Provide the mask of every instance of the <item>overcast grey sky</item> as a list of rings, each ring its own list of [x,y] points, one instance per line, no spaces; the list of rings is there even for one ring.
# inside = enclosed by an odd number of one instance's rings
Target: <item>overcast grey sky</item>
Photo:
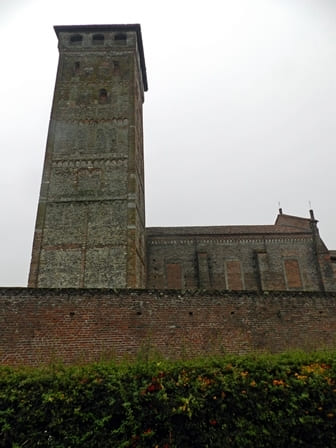
[[[26,285],[52,97],[58,59],[57,40],[52,25],[108,23],[141,23],[149,86],[144,105],[147,226],[257,224],[271,224],[275,220],[279,200],[285,213],[308,217],[309,200],[317,218],[322,238],[330,249],[336,249],[335,164],[336,118],[336,0],[178,0],[94,0],[0,0],[0,47],[1,55],[0,88],[1,147],[2,161],[0,168],[0,200],[2,216],[0,227],[0,286]]]

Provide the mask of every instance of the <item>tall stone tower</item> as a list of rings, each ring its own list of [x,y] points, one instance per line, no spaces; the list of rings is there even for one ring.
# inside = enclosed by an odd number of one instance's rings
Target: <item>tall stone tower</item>
[[[29,282],[29,287],[128,287],[133,288],[144,287],[146,278],[143,143],[142,107],[147,86],[146,73],[140,25],[124,25],[56,26],[60,56],[49,129],[42,182],[35,231]]]

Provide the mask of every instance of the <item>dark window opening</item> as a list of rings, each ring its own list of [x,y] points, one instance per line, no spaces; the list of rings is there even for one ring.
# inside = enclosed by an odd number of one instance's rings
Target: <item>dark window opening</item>
[[[79,34],[75,34],[70,37],[70,43],[73,44],[81,44],[83,39],[83,36]]]
[[[116,42],[117,41],[124,41],[124,43],[127,39],[127,35],[124,33],[120,33],[116,34],[114,38]]]
[[[107,97],[108,97],[106,89],[101,89],[99,92],[99,102],[102,103],[106,103],[107,101]]]
[[[75,62],[74,67],[74,69],[75,73],[78,73],[80,69],[80,62]]]
[[[104,35],[102,34],[94,34],[92,38],[92,40],[93,44],[97,44],[97,45],[101,44],[101,46],[104,42]]]

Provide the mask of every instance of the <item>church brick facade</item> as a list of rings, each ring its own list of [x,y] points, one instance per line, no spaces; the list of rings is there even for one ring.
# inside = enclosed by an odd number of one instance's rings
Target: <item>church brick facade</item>
[[[60,56],[50,123],[36,226],[29,282],[29,287],[122,288],[186,289],[267,290],[336,291],[334,258],[320,238],[315,218],[311,210],[309,219],[284,215],[281,210],[274,225],[164,228],[145,228],[144,164],[142,110],[147,83],[147,79],[140,25],[90,25],[86,26],[62,26],[54,27],[59,41]]]

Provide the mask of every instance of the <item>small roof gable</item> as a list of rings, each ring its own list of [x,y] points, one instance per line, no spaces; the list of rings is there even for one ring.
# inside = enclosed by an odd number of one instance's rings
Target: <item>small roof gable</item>
[[[284,226],[292,228],[300,229],[305,230],[311,230],[311,219],[309,218],[304,218],[280,213],[277,217],[275,222],[275,226]]]

